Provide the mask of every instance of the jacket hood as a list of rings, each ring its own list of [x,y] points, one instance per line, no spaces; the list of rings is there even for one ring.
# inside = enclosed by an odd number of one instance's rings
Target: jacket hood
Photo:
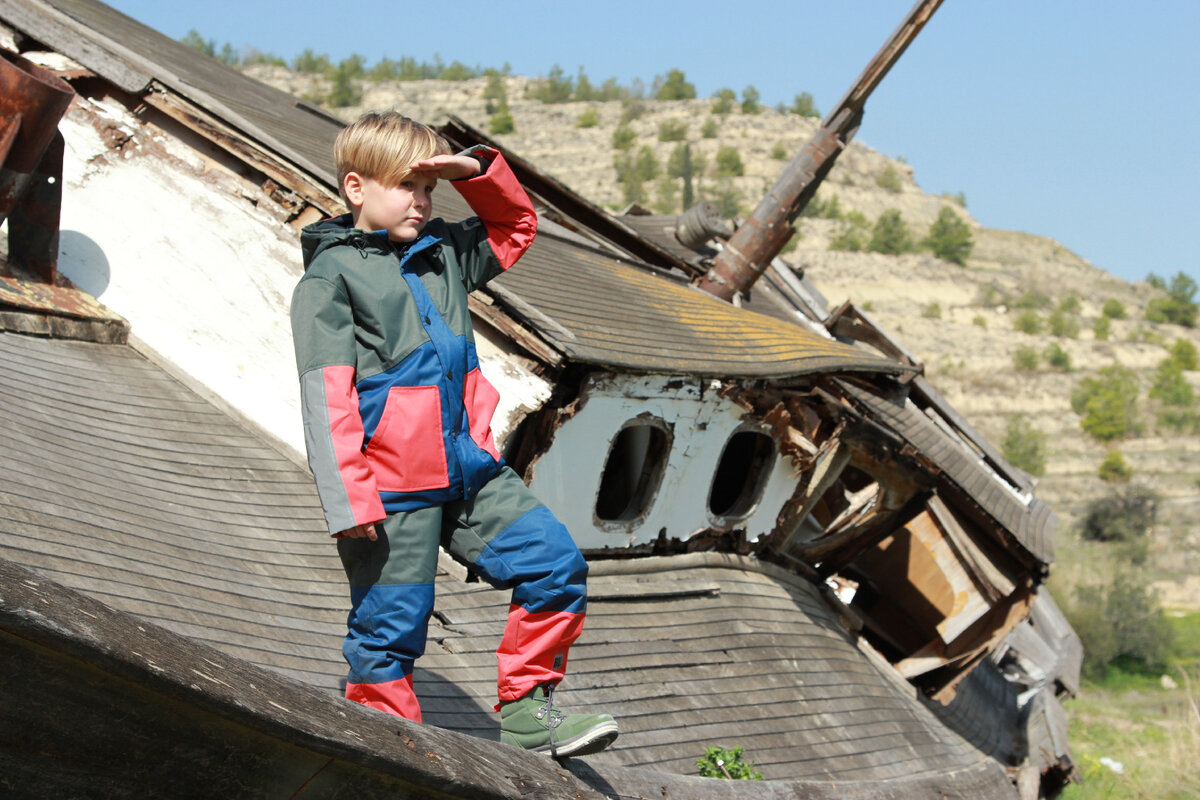
[[[357,248],[370,247],[377,249],[389,248],[389,243],[385,234],[381,232],[370,233],[354,227],[351,213],[347,213],[340,216],[329,218],[306,226],[301,232],[301,244],[303,264],[306,271],[318,255],[329,248],[341,245],[349,245]]]
[[[334,247],[345,245],[353,247],[365,257],[369,253],[389,255],[403,255],[406,250],[417,244],[414,253],[431,243],[435,244],[440,240],[436,232],[443,223],[440,218],[431,219],[420,236],[412,242],[402,243],[392,243],[384,230],[370,232],[353,227],[352,215],[348,213],[340,216],[326,219],[306,226],[301,233],[302,260],[306,272],[319,254]]]

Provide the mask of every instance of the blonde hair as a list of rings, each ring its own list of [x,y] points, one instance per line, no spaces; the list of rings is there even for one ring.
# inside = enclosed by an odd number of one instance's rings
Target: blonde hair
[[[344,195],[344,179],[348,173],[354,172],[387,186],[397,186],[408,176],[410,164],[437,154],[448,154],[452,152],[447,142],[430,127],[406,117],[395,111],[366,113],[339,133],[334,143],[334,157],[339,191]]]

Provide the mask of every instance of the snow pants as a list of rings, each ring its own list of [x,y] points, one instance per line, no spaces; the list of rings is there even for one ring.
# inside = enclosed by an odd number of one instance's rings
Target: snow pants
[[[433,603],[439,544],[495,588],[512,590],[506,627],[498,649],[498,692],[500,701],[519,699],[540,683],[561,681],[566,667],[569,646],[580,634],[585,617],[587,565],[567,530],[531,492],[511,468],[505,467],[472,498],[416,510],[391,513],[377,529],[378,540],[339,538],[337,547],[351,587],[351,608],[343,651],[350,668],[345,694],[348,699],[419,722],[422,714],[411,683],[414,661],[423,654]]]

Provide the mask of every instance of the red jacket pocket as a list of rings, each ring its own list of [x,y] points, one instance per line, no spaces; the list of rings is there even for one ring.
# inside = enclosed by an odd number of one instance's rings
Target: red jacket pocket
[[[499,462],[500,454],[495,446],[490,424],[500,399],[498,391],[487,381],[478,368],[469,371],[466,376],[464,386],[464,404],[467,412],[469,432],[472,439],[478,446]]]
[[[377,490],[383,492],[408,492],[444,488],[449,485],[446,454],[444,448],[440,396],[437,386],[390,387],[382,417],[365,451],[365,455],[375,477]]]

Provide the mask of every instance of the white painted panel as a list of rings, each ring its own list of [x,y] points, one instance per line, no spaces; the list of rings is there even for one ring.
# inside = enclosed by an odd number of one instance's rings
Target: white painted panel
[[[693,378],[619,376],[589,383],[584,390],[582,408],[558,430],[549,449],[535,465],[531,487],[571,531],[582,548],[622,547],[654,541],[664,527],[669,538],[687,539],[697,531],[713,526],[706,509],[711,482],[726,442],[743,422],[745,410],[718,396],[713,386]],[[599,524],[594,514],[597,493],[611,442],[627,421],[647,412],[673,426],[673,440],[662,482],[647,515],[634,525]],[[758,506],[734,527],[745,528],[752,540],[770,531],[784,502],[790,497],[798,477],[789,460],[778,455]]]

